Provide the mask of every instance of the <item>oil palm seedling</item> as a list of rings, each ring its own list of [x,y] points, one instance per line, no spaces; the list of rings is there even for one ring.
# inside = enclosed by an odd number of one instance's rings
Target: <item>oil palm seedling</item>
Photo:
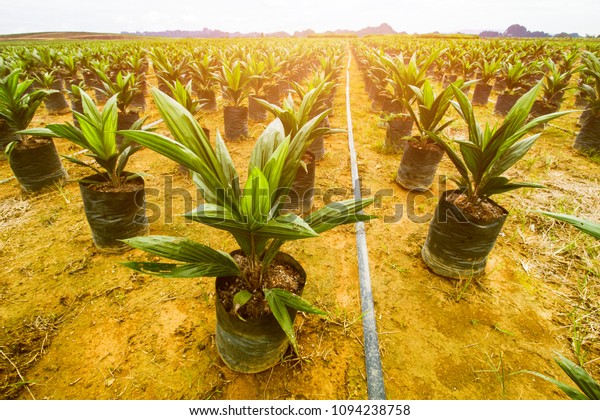
[[[225,135],[226,139],[235,140],[248,136],[248,107],[242,104],[248,95],[247,86],[250,81],[250,75],[244,62],[237,60],[230,63],[224,62],[220,72],[216,73],[216,78],[221,86],[223,96],[229,105],[224,106],[224,115]]]
[[[58,51],[51,47],[41,46],[37,47],[31,52],[32,64],[36,68],[38,73],[50,72],[55,70],[57,67],[59,62],[59,58]]]
[[[34,80],[41,88],[51,92],[44,100],[44,104],[48,113],[51,115],[62,115],[70,112],[69,106],[62,92],[63,88],[63,81],[52,71],[50,72],[46,72],[34,76]]]
[[[105,92],[103,83],[103,79],[102,74],[106,78],[110,75],[111,71],[110,63],[105,59],[101,59],[97,60],[92,60],[90,63],[91,68],[90,70],[93,74],[88,77],[86,81],[86,84],[94,89],[96,102],[100,105],[104,104],[110,96],[110,95]]]
[[[472,60],[468,53],[465,53],[465,55],[459,59],[459,74],[463,82],[467,82],[472,79],[474,75],[477,68],[477,62]],[[466,83],[461,86],[465,94],[468,94],[471,84],[466,84]]]
[[[171,91],[171,97],[173,98],[188,111],[191,115],[196,116],[204,107],[206,100],[202,99],[194,99],[193,94],[192,83],[191,79],[186,85],[182,84],[178,79],[172,84],[168,83],[168,86]]]
[[[451,103],[454,93],[452,86],[459,87],[463,85],[463,81],[458,81],[444,89],[440,94],[436,96],[430,83],[427,79],[421,88],[411,86],[416,98],[411,105],[407,100],[404,105],[417,129],[418,134],[405,137],[406,145],[395,179],[398,184],[407,190],[427,190],[431,185],[440,162],[446,151],[431,137],[431,133],[443,138],[443,130],[451,124],[454,120],[446,120],[446,115]]]
[[[316,91],[316,97],[310,107],[309,116],[311,118],[325,111],[331,112],[330,100],[329,99],[332,91],[335,87],[335,83],[329,80],[329,78],[322,73],[316,72],[313,77],[306,80],[302,83],[292,82],[292,88],[302,101],[309,92]],[[324,140],[324,135],[317,135],[311,143],[308,150],[312,153],[316,161],[322,160],[326,151]],[[327,115],[319,124],[323,127],[329,127],[330,125]]]
[[[161,48],[153,48],[149,53],[150,58],[151,58],[154,70],[157,76],[159,89],[168,94],[171,93],[167,83],[175,83],[176,80],[185,83],[189,77],[189,57],[185,55],[177,59],[170,59]]]
[[[581,119],[581,129],[577,135],[574,144],[574,148],[581,151],[596,153],[600,152],[600,59],[597,54],[585,51],[582,55],[583,68],[580,70],[589,82],[582,84],[580,88],[583,93],[583,98],[586,103],[585,114]]]
[[[215,74],[218,68],[214,56],[207,52],[200,57],[191,61],[189,68],[191,76],[193,90],[198,97],[207,101],[205,107],[206,110],[213,111],[217,109],[217,105],[215,91],[215,87],[217,83],[215,78]]]
[[[102,90],[104,94],[110,97],[116,96],[116,104],[118,111],[118,120],[117,129],[120,130],[128,129],[139,120],[140,116],[138,111],[133,109],[133,101],[136,95],[139,91],[139,82],[133,73],[126,73],[118,72],[114,81],[105,73],[99,71],[98,74],[102,82],[103,86]],[[117,135],[117,141],[122,141],[122,137]]]
[[[558,69],[561,73],[565,73],[570,71],[578,67],[577,62],[580,58],[580,52],[578,48],[574,48],[565,51],[561,51],[560,56],[558,62]]]
[[[71,85],[75,84],[79,84],[81,80],[79,75],[80,69],[80,60],[82,56],[81,52],[76,53],[73,51],[69,51],[68,53],[64,53],[60,55],[60,61],[61,75],[65,83],[65,87],[67,91],[70,90]]]
[[[303,95],[302,100],[297,110],[290,94],[284,101],[282,108],[262,100],[257,101],[282,123],[285,137],[294,138],[298,133],[313,117],[313,107],[318,107],[322,91],[327,83],[324,82]],[[315,158],[310,146],[301,158],[301,165],[298,169],[289,193],[289,201],[285,203],[283,208],[297,213],[301,215],[306,215],[311,211],[313,204],[316,167]],[[343,132],[343,130],[330,128],[320,123],[310,133],[307,137],[307,142],[313,142],[317,139],[321,139],[326,135]],[[319,115],[325,115],[323,121],[331,110],[326,109]]]
[[[575,67],[566,71],[562,71],[551,59],[544,60],[546,71],[542,80],[542,94],[540,100],[536,101],[530,114],[534,117],[557,111],[560,109],[564,93],[569,90],[569,81],[573,73],[579,70]]]
[[[20,131],[24,135],[32,135],[47,138],[64,138],[88,151],[85,155],[92,158],[101,169],[73,157],[66,157],[69,161],[92,170],[96,174],[80,179],[79,184],[86,216],[91,229],[94,243],[100,250],[111,252],[119,251],[129,247],[119,240],[146,234],[148,230],[148,222],[145,212],[145,203],[144,180],[140,175],[125,170],[131,156],[142,147],[126,141],[119,144],[116,136],[118,116],[118,95],[111,96],[101,111],[85,91],[80,91],[82,112],[73,111],[80,127],[79,129],[69,123],[61,124],[50,124],[43,128]],[[136,122],[131,129],[141,129],[143,119]]]
[[[192,81],[189,82],[184,86],[178,79],[174,85],[169,84],[172,94],[171,96],[193,116],[198,120],[198,115],[204,107],[207,102],[205,99],[194,99],[192,95]],[[179,171],[184,175],[188,175],[189,171],[186,167],[180,164]],[[202,125],[202,129],[207,139],[210,139],[210,130]]]
[[[503,91],[498,96],[493,113],[496,115],[505,116],[520,97],[526,89],[529,72],[527,66],[522,61],[516,60],[513,56],[509,56],[503,64],[501,71],[501,80],[504,87]]]
[[[289,83],[286,79],[289,75],[287,71],[287,66],[289,61],[285,60],[275,52],[271,52],[265,57],[265,61],[267,68],[268,77],[265,83],[264,89],[265,95],[265,99],[270,103],[280,106],[282,105],[281,96],[289,86]]]
[[[479,69],[478,81],[475,85],[472,101],[473,105],[486,106],[489,100],[489,97],[493,88],[492,82],[499,72],[503,63],[495,59],[489,60],[484,59],[476,63]]]
[[[343,66],[342,62],[343,56],[333,48],[330,48],[325,54],[319,58],[319,62],[317,70],[323,74],[327,80],[334,82],[333,86],[328,95],[326,102],[326,106],[331,109],[330,116],[333,116],[333,103],[335,94],[338,84],[336,83],[339,79]]]
[[[254,121],[264,121],[267,117],[266,110],[256,102],[257,99],[265,99],[265,92],[264,90],[266,82],[269,80],[270,76],[267,71],[266,61],[258,59],[256,55],[248,54],[246,58],[247,68],[248,76],[249,74],[248,86],[252,93],[248,97],[248,114],[250,119]]]
[[[66,173],[63,167],[54,144],[52,140],[21,134],[16,134],[11,142],[7,145],[5,150],[12,170],[22,189],[26,192],[36,192],[46,187],[61,183],[66,179]],[[36,90],[30,93],[26,93],[32,82],[31,78],[19,83],[21,69],[16,69],[0,80],[0,116],[8,126],[12,133],[28,128],[37,110],[47,96],[54,91]]]
[[[134,50],[125,58],[126,71],[133,73],[136,79],[137,91],[133,96],[131,106],[141,111],[145,111],[146,105],[145,96],[147,92],[147,83],[146,74],[148,67],[148,59],[146,58],[145,51],[139,48]]]
[[[535,127],[571,111],[566,111],[549,114],[528,121],[528,116],[541,86],[537,84],[517,101],[501,124],[481,128],[475,117],[472,105],[459,88],[452,87],[457,101],[453,105],[466,124],[469,137],[464,140],[453,139],[458,146],[458,152],[438,134],[431,132],[427,133],[444,149],[460,175],[457,181],[459,189],[447,191],[441,196],[422,251],[423,260],[435,273],[451,278],[473,278],[484,274],[488,255],[492,249],[508,214],[507,210],[491,200],[492,196],[525,187],[536,188],[543,187],[538,184],[523,182],[513,182],[503,174],[522,158],[542,133],[523,138]]]
[[[402,55],[395,57],[383,56],[382,59],[388,71],[387,88],[384,93],[389,99],[394,107],[392,111],[393,117],[387,121],[389,128],[386,134],[385,145],[388,150],[401,151],[405,145],[403,138],[411,134],[413,126],[413,120],[405,107],[414,100],[415,94],[411,87],[421,88],[427,78],[427,73],[428,69],[442,51],[433,51],[426,59],[418,62],[416,54],[413,54],[406,64]]]
[[[460,62],[462,55],[462,51],[456,51],[453,47],[444,53],[445,58],[444,63],[444,74],[442,82],[442,86],[445,88],[457,80],[461,65]]]
[[[204,203],[186,215],[188,219],[231,233],[240,249],[230,254],[184,238],[153,236],[130,239],[126,242],[134,247],[178,262],[126,262],[127,266],[143,273],[166,277],[203,277],[216,276],[217,348],[224,362],[235,371],[256,372],[264,370],[278,362],[290,343],[299,352],[293,321],[296,310],[323,314],[300,296],[305,282],[305,273],[300,264],[290,256],[280,252],[281,246],[288,241],[314,237],[341,224],[371,219],[360,211],[373,200],[351,200],[333,203],[303,219],[291,213],[281,214],[283,199],[289,190],[308,144],[307,138],[325,115],[317,115],[301,128],[294,138],[285,137],[281,120],[274,120],[257,140],[250,159],[247,180],[243,188],[223,140],[217,131],[215,148],[211,145],[192,115],[179,104],[156,90],[152,90],[156,106],[175,139],[152,133],[125,131],[124,135],[184,165],[194,172],[194,180],[203,193]],[[285,284],[281,276],[283,272],[287,273]]]

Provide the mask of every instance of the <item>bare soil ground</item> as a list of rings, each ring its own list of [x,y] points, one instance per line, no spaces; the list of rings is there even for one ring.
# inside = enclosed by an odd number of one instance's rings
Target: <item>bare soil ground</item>
[[[118,264],[123,261],[147,259],[143,252],[133,250],[116,255],[99,253],[92,243],[76,181],[89,173],[65,161],[71,180],[67,185],[33,196],[23,196],[15,180],[0,184],[0,396],[9,399],[367,399],[354,229],[351,225],[326,233],[323,237],[287,245],[284,250],[301,262],[308,274],[304,296],[328,312],[330,317],[298,316],[296,321],[301,357],[288,353],[282,363],[263,373],[248,375],[231,372],[218,357],[215,345],[214,280],[209,278],[168,280],[138,274]],[[597,377],[600,370],[598,336],[598,244],[569,228],[534,213],[537,209],[570,212],[596,220],[600,214],[598,164],[572,151],[573,134],[549,126],[528,157],[512,172],[514,176],[547,184],[548,189],[516,192],[498,200],[511,214],[491,255],[486,277],[473,281],[448,280],[429,272],[419,255],[439,193],[453,184],[442,179],[455,173],[446,158],[430,194],[410,195],[393,182],[401,156],[383,151],[384,130],[366,95],[354,61],[351,67],[352,105],[355,137],[363,189],[382,198],[370,212],[381,217],[367,226],[370,265],[386,388],[389,399],[554,399],[566,397],[553,386],[521,370],[533,370],[568,381],[552,359],[556,351],[583,362]],[[198,202],[192,182],[178,172],[178,165],[146,149],[132,158],[130,169],[150,174],[146,179],[150,233],[187,237],[231,252],[235,241],[219,232],[198,224],[189,224],[179,215]],[[326,138],[326,157],[317,163],[316,206],[352,195],[346,135],[339,134]],[[244,174],[250,150],[265,124],[252,123],[248,140],[227,143],[239,171]],[[344,79],[336,96],[332,126],[346,128]],[[205,114],[202,122],[213,132],[223,127],[222,110]],[[32,125],[67,120],[68,116],[50,118],[42,111]],[[575,131],[575,114],[555,123],[566,130]],[[62,139],[56,141],[60,154],[71,154],[78,150]],[[0,180],[12,176],[7,161],[0,161]],[[493,103],[477,112],[489,121]],[[150,122],[159,118],[153,107],[148,112]]]

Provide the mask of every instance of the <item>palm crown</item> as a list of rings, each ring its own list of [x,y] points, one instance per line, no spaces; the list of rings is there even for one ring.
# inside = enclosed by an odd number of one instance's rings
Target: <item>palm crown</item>
[[[455,86],[451,85],[457,101],[453,105],[467,125],[469,138],[465,140],[454,140],[459,146],[459,155],[450,145],[434,132],[427,133],[443,147],[460,174],[459,184],[470,202],[476,203],[493,195],[524,187],[543,187],[538,184],[521,182],[512,184],[507,177],[502,176],[506,171],[521,159],[533,145],[541,133],[533,135],[521,140],[532,129],[546,122],[570,112],[566,111],[549,114],[528,121],[528,116],[541,85],[539,83],[519,99],[509,112],[501,125],[492,127],[488,125],[482,130],[475,117],[473,108],[466,95]]]
[[[141,272],[166,277],[186,277],[237,276],[243,279],[249,291],[263,290],[272,311],[291,341],[295,345],[292,331],[284,311],[279,310],[285,305],[307,310],[310,306],[298,305],[299,297],[278,289],[274,292],[263,288],[262,278],[285,241],[310,238],[342,224],[363,220],[370,220],[370,216],[361,214],[361,210],[371,203],[372,199],[344,201],[330,204],[303,219],[291,213],[282,214],[285,196],[290,189],[302,158],[310,143],[311,133],[330,111],[322,112],[304,124],[294,136],[286,136],[281,119],[275,119],[257,140],[249,162],[248,175],[243,190],[240,186],[239,176],[223,140],[217,131],[214,149],[194,117],[174,100],[154,88],[153,95],[159,112],[175,139],[154,133],[126,130],[121,134],[189,168],[193,173],[194,182],[203,193],[204,203],[184,216],[189,219],[231,233],[248,260],[249,270],[243,270],[229,254],[186,239],[160,236],[141,237],[125,240],[130,246],[180,262],[175,263],[130,262],[125,265]]]
[[[21,69],[16,69],[8,75],[0,80],[0,117],[6,121],[13,130],[23,130],[27,128],[31,122],[37,110],[47,96],[51,93],[56,92],[52,90],[36,90],[31,93],[26,93],[33,81],[28,79],[22,82],[18,82],[21,73]],[[19,141],[27,141],[27,139],[22,137]],[[13,146],[9,145],[9,149],[14,146],[13,142]]]
[[[83,113],[73,112],[78,121],[81,128],[74,127],[71,123],[57,124],[50,124],[45,128],[41,128],[26,130],[18,133],[40,136],[64,138],[89,151],[87,155],[92,158],[107,172],[103,175],[112,186],[118,187],[128,179],[123,177],[123,172],[131,156],[141,148],[137,145],[130,145],[127,141],[118,146],[116,135],[118,114],[117,107],[117,95],[112,96],[106,103],[103,109],[99,111],[90,96],[83,90],[79,90],[81,97]],[[99,173],[97,169],[80,160],[72,157],[67,157],[72,162],[87,167]],[[132,128],[139,129],[143,123],[144,119],[139,119]]]

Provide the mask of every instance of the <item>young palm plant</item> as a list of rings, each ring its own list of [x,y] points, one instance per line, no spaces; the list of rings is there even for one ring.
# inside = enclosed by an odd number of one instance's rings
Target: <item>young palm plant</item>
[[[285,137],[294,138],[302,127],[306,125],[312,118],[315,108],[319,107],[322,99],[322,92],[325,87],[325,82],[303,94],[301,103],[297,109],[290,94],[285,100],[282,108],[262,100],[258,100],[259,104],[274,115],[282,124]],[[289,202],[284,205],[285,210],[290,210],[302,215],[308,214],[312,208],[313,202],[316,166],[315,158],[310,146],[302,157],[301,165],[296,174],[289,195]],[[322,140],[324,136],[342,132],[345,130],[331,128],[320,123],[317,127],[312,130],[306,140],[312,144],[318,139]],[[329,109],[322,111],[325,115],[329,114]]]
[[[502,79],[501,79],[504,89],[498,96],[493,113],[496,115],[505,116],[521,96],[522,92],[526,90],[527,82],[527,78],[530,72],[527,65],[512,56],[509,56],[504,63],[502,67]]]
[[[473,97],[473,104],[475,105],[486,106],[488,102],[493,86],[491,83],[498,74],[502,66],[501,62],[495,59],[489,60],[484,59],[480,62],[476,62],[479,69],[478,82],[475,86]]]
[[[425,80],[422,89],[415,86],[409,86],[414,91],[416,110],[413,109],[413,104],[405,100],[404,106],[418,130],[418,135],[403,137],[407,141],[395,181],[404,188],[410,190],[427,190],[432,184],[438,166],[445,153],[444,149],[432,139],[431,133],[443,137],[443,130],[451,124],[453,120],[443,121],[451,104],[454,93],[452,86],[459,87],[463,86],[463,81],[454,82],[436,96],[429,81]]]
[[[302,289],[302,270],[299,265],[281,256],[280,248],[287,241],[314,237],[341,224],[371,219],[360,211],[373,200],[349,200],[331,204],[303,219],[291,213],[281,214],[282,206],[309,143],[308,138],[326,114],[319,114],[301,127],[293,138],[285,136],[282,122],[278,118],[269,124],[256,143],[251,156],[245,186],[241,188],[238,175],[222,138],[217,131],[215,149],[211,145],[193,116],[180,105],[157,90],[153,90],[154,99],[158,110],[175,139],[152,133],[125,130],[124,135],[157,152],[187,167],[192,171],[195,183],[203,193],[204,203],[186,215],[188,219],[231,233],[241,250],[232,255],[186,239],[160,236],[126,240],[131,246],[180,263],[130,262],[124,264],[143,273],[166,277],[198,277],[217,276],[217,347],[226,364],[236,370],[251,372],[264,370],[277,362],[287,347],[288,340],[298,350],[292,323],[294,310],[322,313],[297,295]],[[296,286],[285,288],[274,272],[275,266],[294,273]],[[251,329],[241,333],[245,338],[234,332],[235,328]],[[267,330],[257,327],[267,321]],[[237,316],[243,317],[245,321],[238,321]],[[251,339],[260,337],[259,343]]]
[[[80,128],[75,127],[69,123],[59,124],[50,124],[45,128],[25,130],[21,134],[52,138],[64,138],[88,151],[87,156],[93,158],[103,171],[74,157],[64,157],[71,162],[92,169],[96,174],[82,179],[79,183],[86,215],[91,229],[94,242],[99,249],[107,251],[118,251],[128,248],[119,240],[135,236],[146,234],[148,229],[148,223],[145,213],[144,181],[139,174],[126,172],[125,168],[131,156],[139,150],[142,146],[130,144],[126,141],[119,144],[116,137],[118,115],[116,95],[110,98],[100,112],[86,91],[80,91],[82,112],[74,112]],[[144,120],[140,118],[131,129],[141,129]]]
[[[139,81],[133,73],[123,73],[119,71],[116,76],[114,81],[104,72],[98,71],[98,76],[101,80],[103,85],[102,91],[109,97],[116,97],[116,105],[118,110],[117,129],[120,130],[128,129],[134,125],[140,118],[139,112],[132,107],[135,96],[140,92],[139,85]],[[117,140],[119,143],[123,141],[122,136],[118,135]]]
[[[528,121],[528,116],[541,85],[539,83],[517,101],[501,124],[493,127],[486,125],[483,130],[476,120],[472,105],[460,89],[452,87],[457,101],[453,105],[467,125],[469,139],[453,141],[459,146],[459,153],[439,135],[432,132],[427,133],[444,149],[461,176],[457,181],[460,189],[445,192],[440,199],[422,252],[423,259],[434,272],[447,277],[477,277],[484,273],[488,254],[491,250],[506,218],[508,212],[489,198],[494,195],[525,187],[538,188],[542,185],[523,182],[512,182],[503,174],[521,159],[533,145],[541,133],[521,139],[536,127],[571,111],[566,111],[549,114]]]
[[[535,102],[530,115],[535,117],[560,110],[561,105],[564,94],[569,88],[569,81],[573,73],[579,70],[575,67],[566,71],[562,71],[559,66],[554,63],[551,59],[543,60],[548,72],[544,76],[542,82],[542,92],[541,99]]]
[[[242,105],[243,101],[247,96],[247,86],[250,80],[250,76],[247,70],[246,64],[237,60],[230,64],[223,63],[221,72],[216,73],[216,77],[221,85],[223,96],[231,105],[224,107],[224,115],[225,135],[227,139],[234,140],[248,136],[248,107]]]
[[[216,66],[214,57],[209,53],[205,53],[198,58],[190,63],[190,72],[193,84],[193,90],[199,98],[207,100],[206,109],[210,111],[216,110],[217,106],[216,98],[214,89],[216,82],[215,78]]]
[[[248,87],[252,90],[252,94],[248,98],[248,110],[250,119],[254,121],[262,121],[266,120],[267,116],[265,109],[259,105],[256,100],[259,99],[265,99],[265,85],[270,77],[266,63],[263,59],[258,59],[258,55],[248,54],[246,58],[247,65],[247,69],[249,76]]]
[[[168,86],[172,93],[171,97],[173,98],[198,120],[197,116],[209,101],[206,99],[194,99],[192,95],[192,81],[188,82],[185,86],[177,79],[173,85],[169,83]],[[182,175],[187,176],[189,175],[189,170],[184,166],[180,164],[179,171]],[[206,137],[210,140],[210,130],[202,125],[202,129]]]
[[[105,172],[98,171],[95,167],[75,158],[67,158],[72,162],[89,168],[102,175],[104,182],[115,188],[119,188],[125,183],[137,175],[124,176],[124,169],[131,156],[140,149],[140,146],[132,146],[124,142],[120,147],[117,143],[116,138],[118,113],[117,103],[118,99],[116,95],[110,98],[106,103],[102,111],[99,111],[91,97],[84,91],[80,90],[79,94],[82,102],[82,113],[74,112],[81,128],[77,128],[69,123],[59,124],[50,124],[45,127],[21,131],[18,133],[43,137],[49,137],[64,138],[89,151],[86,156],[92,157]],[[143,123],[143,119],[137,122],[133,129],[140,129]]]
[[[334,82],[330,81],[328,76],[321,72],[315,72],[311,78],[307,79],[302,83],[292,82],[292,88],[303,102],[308,92],[312,92],[313,99],[311,99],[308,117],[309,119],[325,111],[328,111],[327,116],[319,123],[323,127],[329,127],[330,123],[328,117],[332,111],[330,99],[332,93],[336,86]],[[317,135],[311,143],[308,150],[312,153],[316,161],[322,160],[326,151],[324,140],[324,135]]]
[[[44,102],[46,109],[50,115],[62,115],[71,111],[66,100],[62,92],[63,87],[63,83],[62,79],[58,78],[54,71],[49,72],[45,72],[34,77],[34,79],[42,88],[53,92],[44,98]]]
[[[392,116],[387,123],[389,127],[387,131],[384,145],[388,150],[399,151],[404,148],[404,143],[402,139],[406,136],[410,136],[413,126],[413,121],[405,106],[414,100],[415,95],[410,86],[421,88],[426,80],[427,71],[433,62],[433,61],[442,53],[438,51],[432,53],[427,59],[417,63],[417,57],[414,53],[406,64],[402,55],[392,58],[386,55],[382,59],[388,71],[387,88],[383,94],[387,96],[392,106],[391,110]]]
[[[587,83],[583,83],[580,88],[583,93],[583,98],[586,104],[586,108],[581,118],[581,129],[577,135],[573,147],[578,150],[586,152],[596,153],[600,153],[600,58],[595,53],[585,51],[582,55],[583,66],[580,72],[585,76]]]
[[[36,192],[46,187],[63,182],[67,176],[59,157],[53,141],[24,134],[14,134],[17,132],[28,128],[36,112],[46,97],[55,91],[41,90],[34,90],[30,93],[27,92],[32,83],[30,79],[19,82],[21,70],[17,69],[0,80],[0,118],[6,124],[13,135],[5,150],[12,170],[22,189],[27,192]]]

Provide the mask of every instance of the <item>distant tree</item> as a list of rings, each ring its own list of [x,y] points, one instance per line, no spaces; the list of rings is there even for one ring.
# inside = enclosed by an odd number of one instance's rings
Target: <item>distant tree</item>
[[[518,24],[514,24],[510,26],[509,26],[504,33],[504,36],[511,37],[527,37],[529,36],[529,32],[526,27]]]
[[[484,31],[480,33],[479,36],[483,38],[489,38],[500,37],[503,35],[499,32],[495,31]]]
[[[551,35],[545,32],[541,31],[532,31],[534,32],[530,32],[530,37],[540,38],[544,38],[552,36]]]

